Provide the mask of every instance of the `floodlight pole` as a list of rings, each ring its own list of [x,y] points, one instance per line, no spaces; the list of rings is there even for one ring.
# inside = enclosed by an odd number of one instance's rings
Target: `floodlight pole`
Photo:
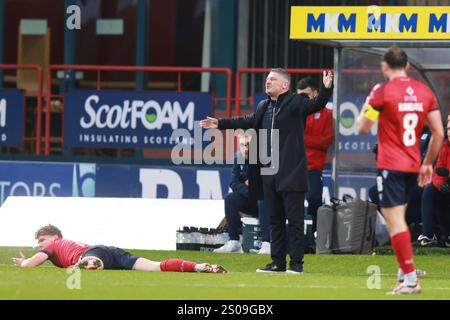
[[[333,101],[333,108],[334,130],[334,155],[332,163],[332,172],[331,176],[333,193],[333,197],[338,198],[339,194],[338,177],[338,170],[339,164],[338,160],[339,152],[339,136],[340,114],[340,80],[341,62],[342,48],[337,46],[334,50],[334,78]]]

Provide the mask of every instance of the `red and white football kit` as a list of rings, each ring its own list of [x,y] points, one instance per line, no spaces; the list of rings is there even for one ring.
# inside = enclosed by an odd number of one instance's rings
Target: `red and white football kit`
[[[368,99],[368,104],[375,109],[380,111],[378,131],[378,145],[377,168],[403,172],[410,172],[419,173],[421,163],[420,146],[420,138],[423,126],[429,111],[438,110],[438,106],[436,98],[433,92],[424,84],[408,77],[398,77],[384,84],[375,86],[372,91]]]

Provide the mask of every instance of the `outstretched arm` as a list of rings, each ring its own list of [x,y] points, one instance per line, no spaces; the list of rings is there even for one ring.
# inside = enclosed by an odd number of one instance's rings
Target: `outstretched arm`
[[[207,117],[207,118],[200,121],[200,126],[205,129],[217,129],[218,127],[218,119],[210,117]]]
[[[27,258],[21,251],[20,254],[21,258],[15,257],[13,257],[12,260],[17,267],[36,267],[40,265],[45,262],[48,258],[48,255],[42,252],[39,252],[32,256],[33,257]]]
[[[218,119],[210,117],[206,119],[200,121],[200,126],[205,129],[218,129],[222,130],[227,129],[247,129],[254,128],[254,124],[255,114],[253,113],[241,117],[225,118]]]

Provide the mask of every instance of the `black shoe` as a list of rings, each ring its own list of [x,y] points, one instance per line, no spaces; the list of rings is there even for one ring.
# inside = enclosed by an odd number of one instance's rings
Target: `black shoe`
[[[270,272],[274,273],[279,272],[286,272],[286,267],[284,266],[278,266],[273,262],[267,265],[263,268],[259,268],[255,271],[258,272]]]
[[[285,272],[287,273],[292,274],[303,274],[303,268],[301,264],[293,264],[295,265],[290,265],[289,269]]]
[[[316,252],[316,247],[314,246],[307,246],[309,247],[305,247],[305,249],[304,253],[307,254],[315,254]]]
[[[438,241],[434,233],[432,238],[430,238],[422,234],[418,237],[417,242],[418,240],[418,246],[423,247],[433,247],[437,246],[438,242]]]

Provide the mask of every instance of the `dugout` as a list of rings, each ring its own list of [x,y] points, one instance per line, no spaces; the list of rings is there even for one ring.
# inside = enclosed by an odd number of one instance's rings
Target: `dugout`
[[[380,69],[380,60],[386,48],[393,46],[401,47],[407,53],[412,68],[408,71],[409,75],[429,85],[435,93],[444,119],[450,114],[450,57],[448,53],[450,48],[450,40],[334,40],[323,39],[319,40],[305,40],[309,42],[332,47],[334,52],[335,87],[333,97],[334,107],[333,111],[335,136],[332,168],[333,194],[338,195],[338,186],[345,185],[345,180],[355,173],[367,178],[375,173],[375,156],[371,151],[377,139],[376,132],[378,126],[374,126],[371,133],[365,136],[359,136],[356,132],[356,119],[367,95],[374,85],[384,81]],[[346,72],[346,69],[359,69],[359,72]]]

